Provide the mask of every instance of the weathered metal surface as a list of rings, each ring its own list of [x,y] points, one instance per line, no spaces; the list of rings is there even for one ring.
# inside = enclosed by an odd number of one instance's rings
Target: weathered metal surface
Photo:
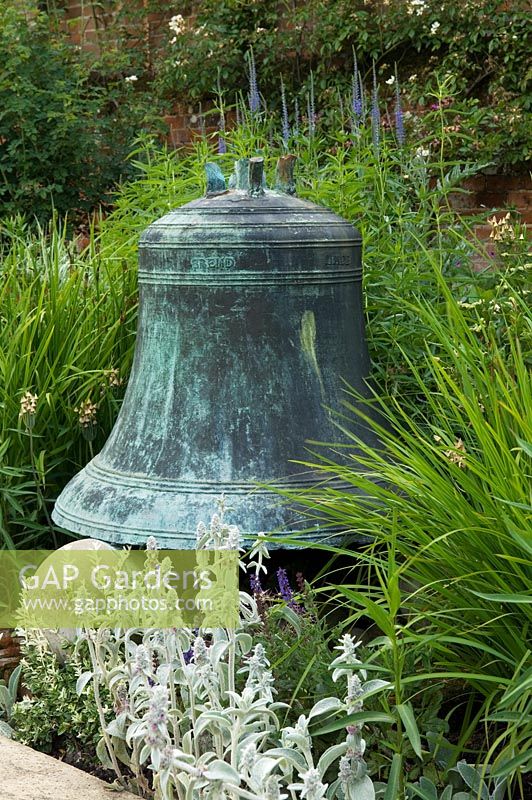
[[[362,303],[361,240],[356,228],[327,209],[277,191],[263,190],[261,164],[250,158],[249,175],[239,167],[234,185],[242,187],[224,191],[215,172],[212,193],[175,210],[150,226],[141,237],[139,274],[140,304],[135,359],[122,409],[105,447],[67,486],[55,505],[54,521],[73,532],[117,543],[141,544],[152,534],[163,547],[194,547],[197,521],[210,518],[218,495],[225,492],[234,520],[250,538],[260,530],[294,532],[306,526],[265,484],[289,485],[302,488],[317,480],[290,460],[306,458],[306,440],[337,441],[340,437],[325,407],[339,408],[346,382],[363,392],[369,370]],[[280,167],[278,183],[292,190],[291,165],[285,163]],[[301,539],[316,539],[323,535],[317,530]]]

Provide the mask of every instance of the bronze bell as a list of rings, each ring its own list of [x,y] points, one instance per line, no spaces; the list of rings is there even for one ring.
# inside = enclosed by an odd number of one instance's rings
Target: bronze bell
[[[194,548],[197,522],[211,517],[216,499],[223,493],[244,536],[254,538],[259,531],[294,533],[307,527],[307,523],[267,487],[273,485],[302,489],[316,482],[316,477],[291,460],[308,458],[305,441],[335,442],[341,438],[328,409],[339,408],[346,382],[363,393],[369,365],[364,329],[362,294],[361,240],[357,229],[331,211],[293,196],[293,155],[279,161],[276,191],[265,189],[262,158],[240,160],[229,191],[217,166],[209,163],[207,195],[168,214],[148,227],[140,239],[139,274],[140,303],[135,358],[124,401],[115,425],[102,451],[67,485],[56,502],[53,517],[57,524],[78,534],[121,544],[142,544],[153,534],[161,548]],[[324,531],[301,534],[301,542],[323,538]]]

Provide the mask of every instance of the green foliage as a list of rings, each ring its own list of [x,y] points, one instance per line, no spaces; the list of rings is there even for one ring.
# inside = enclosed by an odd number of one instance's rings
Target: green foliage
[[[532,430],[530,416],[531,377],[529,368],[530,338],[519,342],[511,328],[505,325],[504,344],[497,345],[493,322],[478,317],[473,331],[468,309],[464,310],[439,277],[447,305],[444,315],[423,299],[409,302],[428,332],[425,358],[413,362],[403,350],[402,358],[417,386],[417,401],[403,396],[379,395],[371,403],[374,412],[365,419],[379,435],[383,449],[374,451],[353,436],[353,445],[361,450],[353,465],[339,466],[332,455],[321,458],[313,467],[326,476],[336,475],[366,495],[359,499],[348,492],[323,489],[297,499],[309,507],[309,514],[371,537],[372,544],[356,557],[368,567],[368,583],[363,588],[337,587],[348,600],[355,616],[368,616],[392,643],[395,635],[386,613],[400,578],[408,593],[401,598],[402,613],[409,621],[414,639],[430,648],[433,667],[425,677],[464,680],[484,697],[483,716],[503,724],[490,751],[497,774],[506,775],[504,764],[514,758],[513,775],[529,758],[531,729],[524,706],[528,677],[524,669],[530,657],[531,604],[530,487]],[[530,332],[530,312],[522,294],[507,282],[506,299],[511,306],[522,311]],[[349,433],[349,416],[356,408],[346,399],[346,410],[337,423]],[[490,714],[505,696],[505,712]],[[415,414],[414,401],[422,411]]]
[[[94,244],[81,255],[66,238],[65,231],[52,224],[49,232],[32,233],[20,222],[5,231],[0,273],[0,468],[2,476],[0,495],[0,543],[5,547],[43,544],[52,546],[48,508],[58,490],[105,440],[115,419],[131,359],[136,308],[136,275],[126,267],[116,248],[109,257],[103,247],[96,250]],[[28,412],[27,403],[32,402],[27,393],[35,399],[35,407]],[[82,416],[89,410],[89,419]]]
[[[0,7],[0,46],[3,56],[0,84],[0,173],[2,177],[0,192],[0,216],[23,212],[46,223],[54,208],[60,214],[86,212],[98,205],[123,172],[125,158],[142,122],[143,114],[136,104],[131,104],[132,89],[119,75],[109,76],[105,82],[94,81],[89,67],[47,15],[31,8],[32,4],[1,2]]]
[[[493,225],[489,247],[482,246],[450,207],[451,194],[480,167],[450,157],[449,107],[443,101],[452,87],[446,83],[437,88],[430,135],[398,148],[393,132],[385,133],[377,150],[367,126],[348,136],[344,131],[292,134],[289,148],[298,154],[298,194],[328,206],[357,223],[363,234],[368,336],[374,367],[371,423],[380,435],[383,451],[372,451],[356,441],[364,471],[338,466],[330,452],[317,466],[325,475],[336,474],[367,492],[367,500],[326,490],[296,500],[307,503],[310,513],[372,537],[373,544],[355,556],[361,574],[335,586],[336,598],[351,623],[366,618],[381,632],[366,657],[367,667],[394,683],[394,695],[383,693],[365,713],[392,721],[392,727],[373,756],[372,767],[398,785],[424,777],[441,791],[448,775],[437,760],[451,738],[452,764],[463,754],[479,720],[486,724],[486,739],[474,746],[491,765],[489,791],[504,780],[517,789],[530,752],[530,513],[530,362],[532,347],[526,232],[511,216]],[[116,375],[124,383],[130,369],[136,304],[135,269],[138,235],[154,218],[202,193],[204,162],[216,159],[227,175],[235,157],[266,149],[270,184],[276,157],[286,150],[279,138],[276,149],[270,121],[250,114],[242,126],[226,134],[228,153],[217,157],[207,139],[186,152],[167,152],[142,139],[130,160],[137,178],[119,188],[114,211],[91,234],[88,248],[80,254],[58,226],[32,234],[19,219],[4,224],[0,268],[0,408],[2,424],[0,503],[4,546],[41,541],[50,536],[46,512],[58,489],[99,448],[115,419],[122,390],[112,384]],[[273,612],[284,620],[263,633],[273,649],[272,660],[283,694],[304,708],[325,686],[327,635],[274,602]],[[97,424],[79,425],[79,409],[88,401],[97,406]],[[353,410],[348,393],[337,420],[347,432]],[[463,721],[451,697],[453,690],[465,693]],[[290,636],[296,622],[302,630],[301,647],[294,648]],[[496,269],[474,270],[477,257],[489,258]],[[452,707],[443,721],[435,718],[438,706]]]
[[[87,654],[78,652],[74,654],[70,645],[66,645],[59,659],[42,632],[31,632],[27,631],[23,640],[22,649],[23,658],[21,665],[24,686],[28,693],[12,707],[12,724],[17,740],[47,753],[59,742],[67,753],[82,753],[94,757],[96,745],[100,738],[99,718],[92,688],[80,697],[76,690],[77,680],[88,664]],[[107,714],[112,714],[111,706],[104,706]],[[109,704],[109,697],[105,695],[103,702]]]
[[[310,585],[304,582],[294,601],[295,608],[266,592],[255,593],[261,619],[261,626],[255,639],[263,644],[270,660],[278,694],[276,700],[288,704],[287,717],[295,722],[297,718],[322,697],[334,693],[334,686],[329,669],[331,645],[340,635],[340,626],[331,625],[318,602],[318,598]]]
[[[487,771],[461,760],[449,774],[452,782],[448,783],[440,795],[437,786],[428,778],[422,777],[418,783],[409,785],[409,798],[421,798],[421,800],[478,800],[502,800],[506,795],[506,782],[504,778],[492,778],[487,776]]]
[[[352,55],[354,48],[368,88],[371,81],[371,60],[376,59],[379,76],[393,82],[394,62],[398,63],[407,106],[418,116],[420,126],[431,103],[429,95],[435,72],[453,81],[459,96],[451,123],[463,153],[515,166],[530,158],[527,114],[531,106],[528,54],[530,33],[527,4],[522,0],[501,3],[497,0],[467,0],[461,3],[408,0],[360,0],[356,2],[313,0],[298,2],[270,0],[259,3],[241,3],[234,0],[209,0],[175,8],[182,15],[168,32],[169,53],[157,77],[158,92],[194,99],[210,98],[221,89],[230,103],[238,92],[248,93],[248,78],[244,55],[252,47],[259,72],[259,87],[268,106],[279,106],[281,74],[290,98],[298,97],[300,108],[305,114],[312,70],[320,116],[326,116],[331,105],[338,102],[337,90],[349,108]],[[393,107],[394,86],[382,94],[386,102]]]

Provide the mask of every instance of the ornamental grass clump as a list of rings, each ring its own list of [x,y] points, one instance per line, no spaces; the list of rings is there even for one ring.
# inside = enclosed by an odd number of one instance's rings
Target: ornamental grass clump
[[[414,397],[376,394],[369,403],[378,414],[361,413],[380,439],[381,449],[372,449],[350,433],[350,415],[358,413],[347,392],[344,413],[338,413],[337,424],[353,442],[353,463],[341,466],[332,454],[320,452],[310,466],[325,478],[339,477],[359,493],[328,489],[326,479],[321,487],[290,498],[307,507],[310,526],[318,520],[369,537],[371,544],[356,555],[357,562],[366,566],[365,583],[335,586],[337,602],[348,603],[355,618],[366,616],[383,631],[388,587],[402,582],[405,591],[400,603],[406,620],[411,620],[418,644],[425,643],[431,654],[432,668],[426,677],[460,682],[485,724],[486,739],[481,748],[492,761],[494,778],[508,776],[519,787],[523,770],[530,766],[532,734],[530,711],[531,608],[532,564],[530,485],[532,466],[531,373],[532,332],[527,289],[512,287],[507,273],[505,294],[497,300],[498,312],[485,315],[485,305],[463,308],[439,276],[447,308],[443,315],[424,300],[413,301],[411,307],[427,330],[425,357],[416,362],[398,347],[397,354],[418,387]]]
[[[76,645],[77,650],[88,647],[93,669],[79,677],[78,691],[92,685],[97,703],[101,687],[112,694],[117,716],[106,725],[97,751],[105,765],[114,769],[119,782],[143,794],[163,800],[207,797],[252,800],[281,800],[286,797],[319,800],[324,797],[346,800],[373,800],[375,791],[367,770],[362,722],[352,721],[332,745],[316,748],[315,725],[362,712],[365,698],[389,687],[385,680],[368,680],[356,653],[358,645],[348,633],[343,636],[330,666],[340,696],[323,697],[290,725],[283,722],[288,705],[277,701],[275,683],[265,646],[253,639],[261,623],[254,597],[241,591],[239,623],[235,630],[224,629],[114,630],[103,629],[86,631]],[[237,528],[226,523],[222,513],[213,516],[210,526],[198,526],[198,540],[203,547],[238,547]],[[265,546],[261,538],[252,550],[245,571],[252,570],[256,578],[264,570]],[[124,764],[134,777],[126,780]]]
[[[112,426],[122,394],[121,375],[128,373],[132,357],[136,316],[136,276],[125,268],[119,248],[96,243],[93,231],[87,249],[80,253],[67,235],[67,228],[54,220],[47,229],[31,230],[21,219],[2,226],[0,244],[0,548],[53,545],[55,533],[49,517],[52,503],[59,489],[90,458],[91,448],[101,446]]]

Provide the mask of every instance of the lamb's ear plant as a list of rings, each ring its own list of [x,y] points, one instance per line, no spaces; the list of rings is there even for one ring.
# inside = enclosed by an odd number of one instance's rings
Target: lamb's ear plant
[[[502,800],[506,797],[507,783],[506,778],[500,776],[492,777],[491,770],[484,767],[479,767],[461,760],[447,774],[448,782],[440,795],[435,784],[424,776],[415,784],[410,784],[408,788],[408,797],[424,800]]]
[[[78,691],[83,692],[92,683],[99,704],[99,687],[105,686],[113,696],[117,717],[104,727],[98,751],[106,765],[114,769],[119,782],[143,794],[153,790],[157,800],[198,798],[202,796],[251,800],[278,800],[286,797],[319,800],[325,797],[342,800],[373,800],[375,793],[365,760],[364,723],[373,716],[364,714],[363,706],[367,697],[390,689],[390,683],[380,679],[368,680],[357,654],[358,645],[348,633],[343,636],[331,665],[333,681],[338,685],[339,695],[323,697],[291,724],[282,724],[287,705],[275,700],[276,691],[268,657],[263,645],[252,640],[261,623],[254,597],[241,591],[239,624],[236,629],[106,630],[86,631],[76,648],[88,648],[93,668],[78,679]],[[203,547],[238,547],[238,530],[216,513],[209,527],[198,526],[198,544]],[[315,728],[338,718],[339,738],[318,754],[313,735]],[[264,567],[265,545],[260,539],[249,555],[256,576]],[[119,763],[125,763],[135,777],[128,782]]]
[[[20,664],[13,670],[7,682],[0,680],[0,734],[10,738],[13,736],[13,729],[11,725],[13,708],[17,698],[19,684],[21,672],[21,666]]]

